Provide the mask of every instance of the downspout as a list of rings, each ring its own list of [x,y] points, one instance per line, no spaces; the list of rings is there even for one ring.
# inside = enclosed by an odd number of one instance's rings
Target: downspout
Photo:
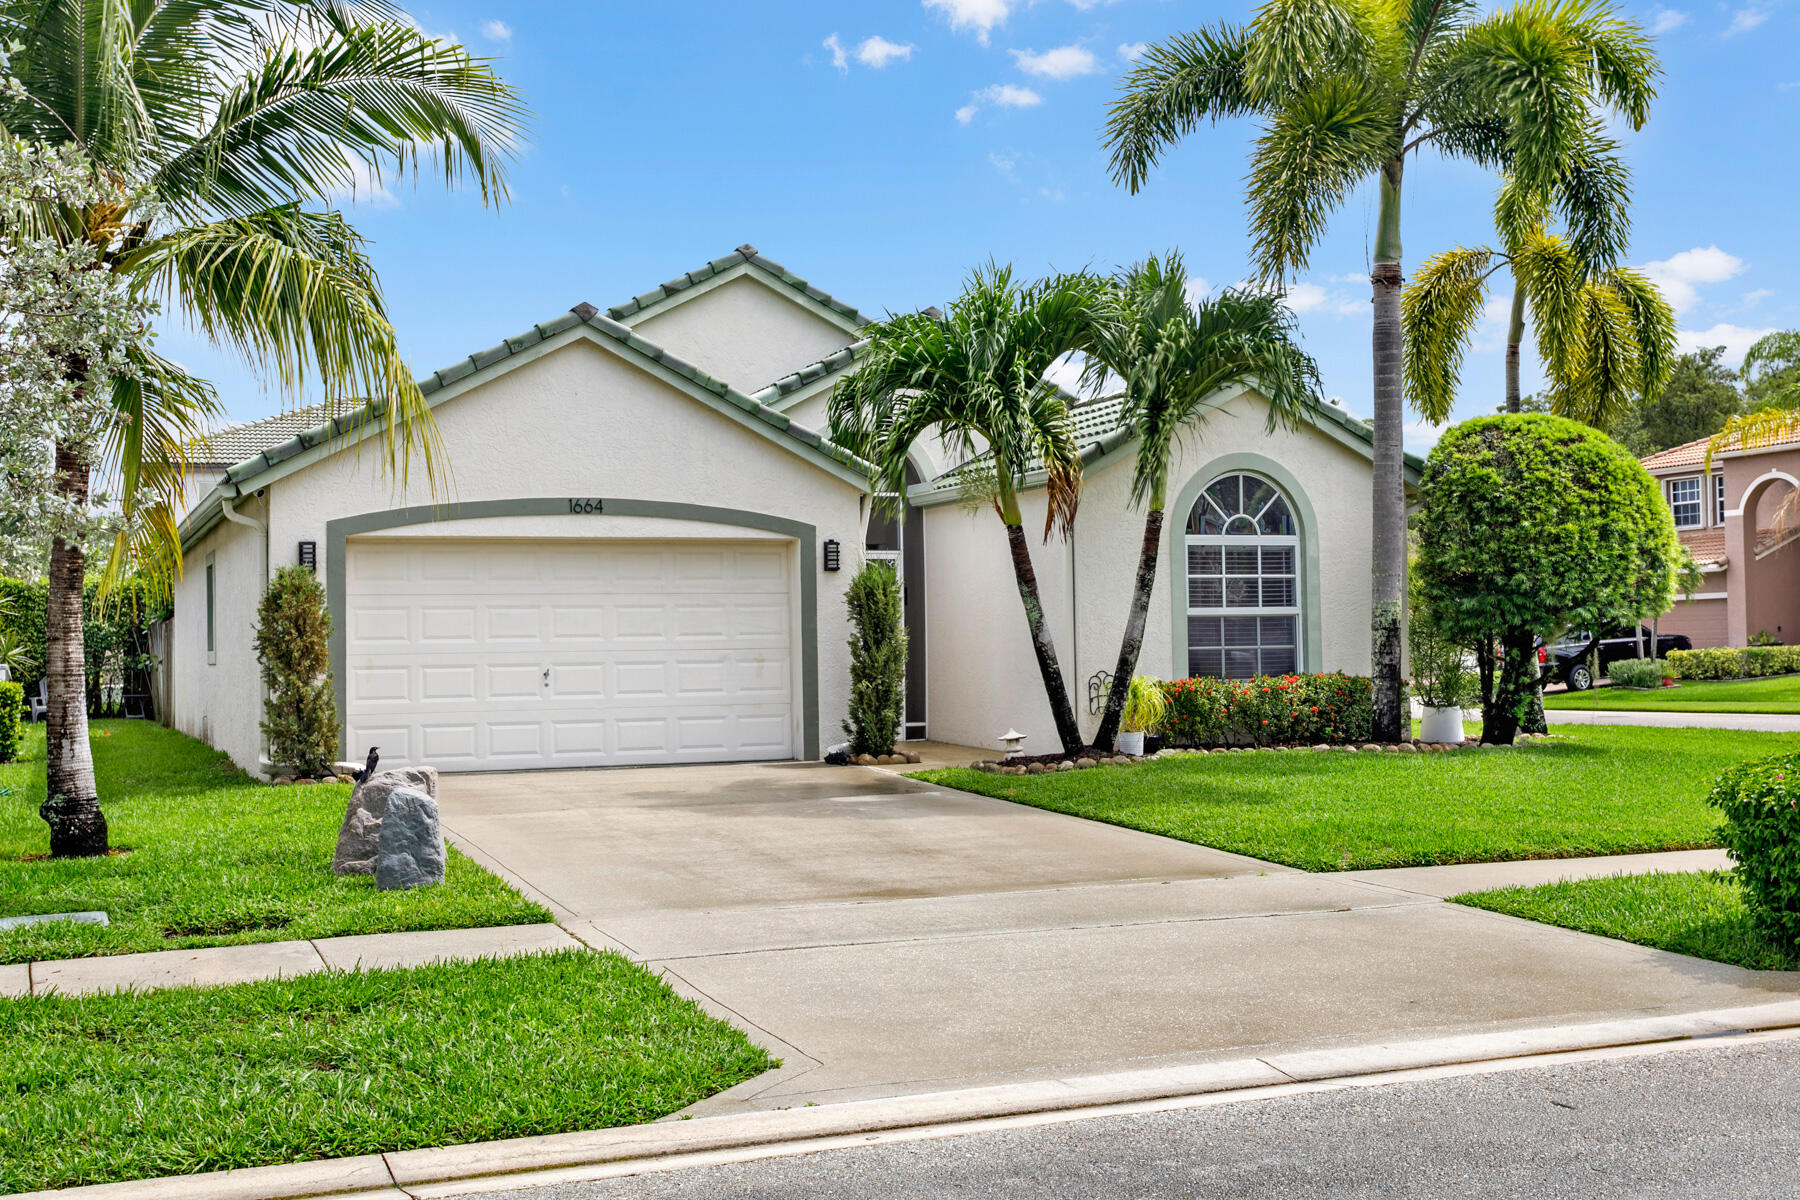
[[[258,534],[261,544],[262,573],[261,578],[262,589],[266,591],[268,584],[269,560],[269,543],[266,522],[238,513],[231,498],[221,498],[221,510],[226,520],[249,528]],[[265,740],[259,747],[259,763],[267,760],[267,745]],[[266,701],[266,687],[264,687],[262,700]]]

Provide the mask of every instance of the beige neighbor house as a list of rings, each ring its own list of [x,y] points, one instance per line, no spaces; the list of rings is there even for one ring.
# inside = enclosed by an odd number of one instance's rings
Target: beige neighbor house
[[[894,560],[904,579],[911,647],[905,734],[989,747],[1010,724],[1045,749],[1056,745],[998,519],[962,504],[941,446],[919,446],[902,520],[874,513],[865,465],[822,435],[829,394],[856,360],[864,316],[748,246],[605,311],[583,303],[423,380],[455,477],[436,502],[417,481],[400,487],[356,443],[374,428],[349,417],[277,439],[246,453],[186,515],[170,664],[173,723],[262,771],[261,691],[251,638],[264,582],[281,566],[306,561],[322,575],[334,624],[331,655],[347,757],[379,745],[383,761],[482,770],[816,757],[843,737],[849,670],[844,589],[865,557]],[[1141,669],[1168,676],[1369,669],[1370,431],[1325,405],[1301,429],[1267,433],[1265,400],[1249,391],[1221,395],[1211,419],[1181,442],[1172,473],[1175,499]],[[1142,513],[1127,507],[1133,443],[1117,426],[1116,399],[1077,409],[1087,482],[1073,536],[1033,548],[1039,581],[1070,691],[1091,732],[1090,680],[1114,665],[1141,538]],[[1042,528],[1042,487],[1025,496],[1026,523]]]
[[[1785,643],[1800,642],[1800,548],[1795,530],[1776,520],[1776,511],[1800,485],[1800,436],[1749,450],[1728,450],[1715,455],[1709,472],[1706,465],[1708,438],[1678,446],[1644,458],[1644,465],[1659,482],[1671,506],[1679,536],[1703,572],[1704,584],[1691,600],[1679,600],[1661,620],[1661,631],[1687,634],[1695,646],[1745,646],[1753,635],[1768,634]]]

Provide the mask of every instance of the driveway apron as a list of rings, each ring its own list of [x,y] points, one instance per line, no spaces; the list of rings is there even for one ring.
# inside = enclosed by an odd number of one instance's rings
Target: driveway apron
[[[698,1111],[777,1107],[1437,1036],[1670,1014],[1794,999],[1800,981],[1637,947],[1455,905],[1377,880],[1303,872],[1169,839],[941,788],[879,770],[784,763],[446,776],[441,786],[445,825],[459,846],[549,906],[578,938],[631,955],[771,1046],[784,1067],[700,1105]]]

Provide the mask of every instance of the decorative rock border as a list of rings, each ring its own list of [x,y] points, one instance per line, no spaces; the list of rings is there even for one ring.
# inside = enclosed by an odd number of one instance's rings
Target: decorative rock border
[[[849,765],[864,766],[916,765],[921,763],[921,757],[917,752],[902,751],[886,755],[873,755],[865,754],[857,755],[849,759]]]
[[[1379,743],[1197,748],[1166,748],[1151,755],[1135,757],[1121,755],[1081,758],[1051,763],[1038,761],[1015,765],[1003,760],[980,760],[970,764],[970,769],[1005,775],[1034,775],[1107,766],[1126,766],[1173,757],[1198,755],[1296,751],[1362,753],[1445,753],[1465,750],[1510,749],[1515,745],[1550,739],[1555,735],[1547,734],[1520,734],[1513,745],[1487,743],[1471,738],[1459,743],[1431,743],[1415,741],[1392,744]]]

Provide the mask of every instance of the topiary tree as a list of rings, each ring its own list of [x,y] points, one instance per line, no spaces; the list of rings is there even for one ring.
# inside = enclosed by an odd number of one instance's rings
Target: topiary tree
[[[901,590],[895,569],[888,562],[870,561],[853,578],[845,596],[854,633],[849,642],[851,656],[849,718],[842,726],[851,739],[850,754],[891,754],[903,715],[908,638],[904,628]]]
[[[1477,418],[1446,431],[1426,462],[1419,526],[1420,593],[1444,635],[1466,645],[1499,645],[1500,663],[1491,687],[1483,688],[1483,741],[1512,743],[1535,694],[1535,640],[1570,626],[1605,627],[1661,613],[1671,604],[1680,549],[1671,514],[1653,479],[1629,452],[1597,430],[1560,418],[1536,413]]]
[[[338,713],[330,685],[328,641],[331,625],[324,591],[312,571],[295,565],[278,570],[259,606],[255,645],[266,691],[262,732],[267,740],[269,760],[277,767],[312,776],[324,774],[337,757],[339,745]]]

